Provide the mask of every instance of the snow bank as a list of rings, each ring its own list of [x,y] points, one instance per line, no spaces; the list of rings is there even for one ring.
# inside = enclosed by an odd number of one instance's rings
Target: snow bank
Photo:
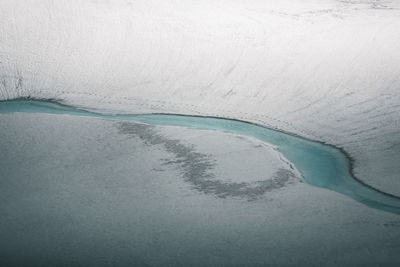
[[[155,1],[65,1],[22,1],[2,0],[0,6],[0,100],[20,97],[55,98],[74,105],[125,112],[167,112],[221,116],[248,120],[284,130],[342,147],[355,159],[355,175],[372,186],[389,193],[400,195],[400,93],[400,3],[395,1],[318,1],[314,0],[258,1],[223,0],[219,1]]]

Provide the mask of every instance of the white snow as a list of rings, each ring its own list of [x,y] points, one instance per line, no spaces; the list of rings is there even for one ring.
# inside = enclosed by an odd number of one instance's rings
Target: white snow
[[[389,193],[400,195],[400,80],[400,1],[351,1],[315,0],[255,1],[225,0],[220,1],[168,0],[108,1],[104,0],[82,1],[60,0],[56,1],[2,0],[0,4],[0,99],[11,99],[25,96],[60,99],[70,104],[126,112],[165,112],[213,115],[248,120],[284,130],[342,147],[355,159],[355,175],[372,186]]]

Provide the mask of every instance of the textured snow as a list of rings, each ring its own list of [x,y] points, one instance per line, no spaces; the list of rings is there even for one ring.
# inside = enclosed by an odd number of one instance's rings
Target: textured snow
[[[335,1],[331,0],[241,1],[228,0],[216,1],[154,1],[69,1],[25,1],[1,0],[0,8],[0,100],[22,97],[55,98],[74,105],[125,112],[167,112],[210,115],[242,119],[281,129],[344,148],[354,158],[355,176],[374,187],[389,193],[400,195],[400,161],[400,1]]]

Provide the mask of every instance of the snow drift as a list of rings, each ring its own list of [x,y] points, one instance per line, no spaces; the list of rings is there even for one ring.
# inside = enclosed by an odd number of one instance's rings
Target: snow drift
[[[354,174],[362,181],[380,190],[400,196],[400,3],[393,1],[318,1],[314,0],[254,1],[229,0],[215,1],[174,0],[120,1],[94,0],[88,1],[57,1],[3,0],[0,4],[0,100],[24,97],[59,99],[69,104],[122,112],[166,112],[209,115],[241,119],[277,128],[344,148],[354,160]]]

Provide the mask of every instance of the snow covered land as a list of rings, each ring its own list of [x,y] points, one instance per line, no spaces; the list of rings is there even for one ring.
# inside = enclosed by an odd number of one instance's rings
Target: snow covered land
[[[259,123],[344,148],[354,160],[354,172],[357,178],[382,191],[400,196],[400,1],[378,0],[284,0],[280,1],[242,0],[201,1],[187,0],[117,0],[89,0],[85,1],[69,0],[1,0],[0,5],[0,100],[24,97],[57,99],[69,104],[89,108],[130,113],[141,112],[160,112],[209,115],[241,119]]]
[[[182,124],[151,124],[85,112],[48,102],[15,101],[0,103],[0,266],[347,266],[399,266],[400,224],[397,199],[378,193],[363,195],[364,186],[350,179],[357,187],[346,186],[349,191],[334,189],[342,180],[317,179],[348,174],[348,161],[338,149],[272,131],[280,142],[275,146],[260,139],[261,133],[247,136],[234,131],[225,132],[219,128],[192,129],[182,126],[187,116],[168,116]],[[0,0],[0,101],[24,98],[55,100],[73,106],[106,113],[175,113],[233,118],[256,123],[342,148],[352,159],[353,173],[359,180],[383,192],[400,197],[400,0],[59,0]],[[220,125],[228,124],[227,120],[196,118]],[[262,128],[240,122],[244,129]],[[304,177],[312,172],[313,183]],[[288,151],[297,144],[302,150]],[[301,147],[293,139],[308,143]],[[300,166],[311,166],[314,172]]]

